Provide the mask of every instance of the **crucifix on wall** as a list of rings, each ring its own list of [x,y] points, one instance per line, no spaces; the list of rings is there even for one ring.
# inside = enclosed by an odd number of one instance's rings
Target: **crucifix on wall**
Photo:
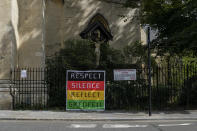
[[[101,52],[100,54],[100,47],[102,43],[107,43],[108,41],[113,39],[113,37],[110,30],[109,25],[107,21],[101,14],[97,13],[90,21],[86,28],[80,33],[81,38],[86,39],[88,39],[94,42],[95,44],[96,63],[97,68],[99,66],[100,56]]]

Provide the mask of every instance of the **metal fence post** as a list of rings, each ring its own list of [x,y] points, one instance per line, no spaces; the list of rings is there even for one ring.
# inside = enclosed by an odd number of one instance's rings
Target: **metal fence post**
[[[151,110],[152,104],[151,98],[152,100],[151,95],[152,95],[151,90],[151,61],[150,46],[150,28],[149,26],[147,31],[148,37],[147,41],[148,47],[148,78],[149,92],[149,116],[153,115],[152,114]]]
[[[187,89],[187,104],[186,102],[187,106],[186,106],[188,110],[189,107],[189,94],[190,96],[189,91],[190,84],[189,79],[189,67],[187,63],[187,81],[186,85]]]

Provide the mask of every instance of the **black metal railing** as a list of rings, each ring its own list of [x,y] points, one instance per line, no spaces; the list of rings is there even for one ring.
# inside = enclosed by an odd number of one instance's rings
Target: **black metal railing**
[[[48,93],[47,84],[45,78],[46,70],[41,68],[17,68],[11,71],[11,94],[13,98],[13,108],[16,109],[45,109],[47,106],[48,97]],[[26,71],[22,73],[22,71]]]
[[[182,66],[177,66],[161,67],[157,67],[153,69],[152,82],[152,98],[153,108],[156,109],[162,110],[163,109],[189,109],[196,108],[197,106],[197,102],[193,99],[197,98],[194,96],[197,95],[196,91],[195,90],[197,87],[197,69],[196,65],[186,65]]]
[[[11,93],[13,97],[13,105],[14,109],[44,109],[42,110],[51,109],[66,109],[66,68],[57,68],[17,68],[11,71]],[[161,110],[184,109],[197,109],[197,69],[196,65],[184,65],[178,66],[158,67],[152,68],[151,72],[152,82],[151,80],[152,94],[152,108],[155,110]],[[148,87],[148,68],[143,68],[139,69],[136,69],[137,73],[137,81],[113,81],[113,69],[107,70],[106,73],[106,91],[105,95],[106,105],[106,109],[111,110],[120,109],[141,111],[148,110],[148,102],[149,98]],[[21,78],[21,70],[26,70],[27,74],[25,78]]]

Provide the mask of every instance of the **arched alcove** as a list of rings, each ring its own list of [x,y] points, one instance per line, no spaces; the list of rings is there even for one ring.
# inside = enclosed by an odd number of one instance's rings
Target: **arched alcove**
[[[86,27],[80,34],[80,36],[84,39],[90,39],[94,41],[97,39],[99,40],[97,41],[104,41],[106,42],[113,39],[113,37],[110,30],[108,22],[104,16],[99,13],[97,13],[97,14],[93,16],[90,20],[90,21]]]

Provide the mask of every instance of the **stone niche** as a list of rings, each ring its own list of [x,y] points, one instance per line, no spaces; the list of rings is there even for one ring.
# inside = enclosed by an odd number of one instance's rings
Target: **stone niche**
[[[45,45],[46,52],[46,56],[51,56],[61,48],[63,47],[63,42],[70,39],[81,39],[80,33],[87,27],[90,22],[91,18],[97,14],[101,14],[108,21],[109,27],[113,36],[113,40],[109,42],[110,46],[116,49],[122,49],[127,45],[140,40],[140,26],[139,21],[137,18],[139,11],[137,8],[126,8],[122,6],[122,1],[118,0],[110,1],[112,0],[64,0],[63,4],[57,4],[57,0],[53,1],[49,0],[46,3],[46,47]]]
[[[108,41],[113,39],[113,37],[110,30],[109,25],[106,19],[99,13],[97,13],[90,21],[86,28],[80,33],[81,38],[84,39],[89,39],[95,42],[108,42]]]

